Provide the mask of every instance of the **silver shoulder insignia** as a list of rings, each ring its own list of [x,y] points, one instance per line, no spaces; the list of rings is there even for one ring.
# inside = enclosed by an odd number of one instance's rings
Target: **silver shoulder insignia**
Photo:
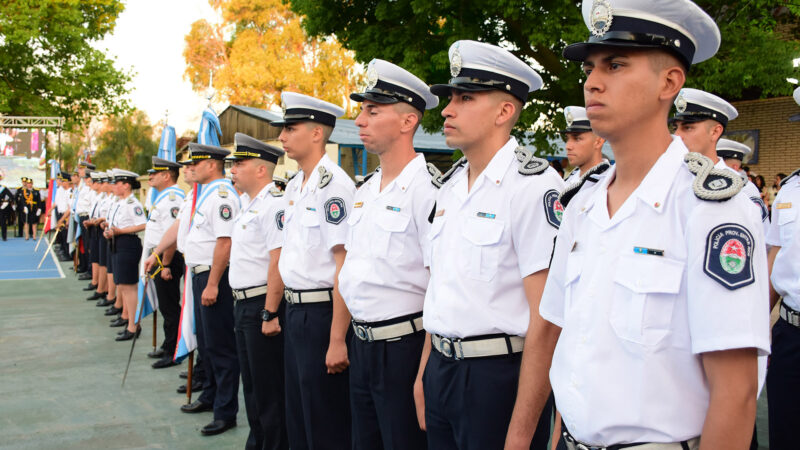
[[[460,167],[467,163],[466,157],[462,157],[457,161],[443,174],[440,173],[438,169],[429,163],[428,166],[428,170],[432,177],[431,181],[435,187],[440,188],[453,176]],[[439,173],[438,175],[435,175],[432,169]]]
[[[228,191],[226,187],[224,186],[219,186],[218,191],[218,193],[219,197],[223,198],[227,198],[228,196]]]
[[[523,175],[529,176],[530,175],[538,175],[544,173],[549,166],[548,160],[536,157],[531,151],[519,145],[515,150],[516,157],[519,163],[518,172]]]
[[[169,193],[169,199],[170,201],[174,201],[176,199],[176,195],[174,191],[173,191]]]
[[[274,197],[281,197],[285,194],[279,189],[275,188],[271,188],[269,191],[270,195]]]
[[[600,180],[595,176],[602,174],[611,167],[610,162],[604,161],[590,169],[580,177],[578,182],[570,185],[561,193],[558,200],[565,209],[571,200],[581,189],[586,182],[590,182],[594,183]],[[576,168],[572,171],[580,169]]]
[[[708,158],[698,153],[690,152],[685,155],[684,160],[687,164],[688,168],[696,177],[693,183],[693,190],[696,197],[702,200],[711,201],[725,201],[733,197],[740,192],[744,185],[744,180],[736,174],[728,170],[720,170],[714,168],[714,163]]]
[[[318,167],[320,178],[318,185],[319,189],[325,188],[329,184],[333,177],[333,174],[329,171],[323,166]]]
[[[132,204],[134,203],[134,199],[132,198],[128,198],[127,202],[128,204]]]

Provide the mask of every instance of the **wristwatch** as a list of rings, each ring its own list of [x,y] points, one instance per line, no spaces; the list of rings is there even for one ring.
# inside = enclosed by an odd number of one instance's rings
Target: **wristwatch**
[[[262,309],[261,316],[263,321],[266,322],[270,321],[278,317],[278,313],[276,312],[272,312],[268,310],[264,309],[263,311]]]

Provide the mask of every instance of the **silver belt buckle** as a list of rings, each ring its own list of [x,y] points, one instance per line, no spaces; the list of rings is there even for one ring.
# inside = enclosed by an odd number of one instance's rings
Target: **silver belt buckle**
[[[286,288],[285,290],[284,288],[284,296],[289,304],[294,304],[293,291],[290,289]]]
[[[356,336],[360,339],[364,341],[372,342],[373,340],[371,329],[363,325],[358,324],[354,323],[353,325]]]
[[[453,358],[454,350],[453,344],[453,340],[449,338],[443,337],[440,340],[440,349],[443,355],[449,358]]]

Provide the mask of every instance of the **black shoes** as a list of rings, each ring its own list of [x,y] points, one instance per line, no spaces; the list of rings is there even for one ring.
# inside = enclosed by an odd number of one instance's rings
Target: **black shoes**
[[[85,299],[88,301],[97,300],[103,298],[105,298],[106,294],[106,293],[95,292],[95,293]]]
[[[188,371],[181,371],[179,374],[179,378],[183,379],[187,379],[188,377]]]
[[[92,275],[88,272],[84,272],[78,276],[78,280],[90,280],[92,279]]]
[[[160,359],[164,356],[164,352],[163,348],[159,348],[157,349],[152,351],[147,354],[148,358]]]
[[[208,411],[213,411],[213,405],[209,404],[197,400],[189,404],[183,405],[180,408],[181,411],[187,413],[198,413]]]
[[[166,355],[164,358],[160,359],[152,364],[152,367],[155,369],[165,368],[175,366],[180,364],[174,361],[172,355]]]
[[[195,379],[192,383],[192,392],[196,392],[204,390],[203,389],[203,384],[201,380],[197,379]],[[180,394],[186,394],[186,384],[179,386],[179,388],[177,388],[176,392]]]
[[[130,340],[134,338],[134,336],[138,337],[139,336],[141,332],[141,328],[139,328],[135,333],[130,331],[126,329],[124,331],[121,335],[115,338],[115,341],[125,341]]]
[[[122,309],[111,306],[110,308],[105,311],[104,315],[107,316],[112,316],[121,313]],[[111,304],[115,303],[112,300]]]
[[[90,284],[85,288],[83,288],[83,291],[92,291],[97,289],[97,285],[93,285],[92,283],[88,283]]]
[[[201,434],[205,436],[217,435],[237,426],[236,422],[234,421],[215,420],[210,423],[201,429]]]
[[[114,305],[115,301],[106,299],[107,298],[103,298],[99,300],[98,301],[96,304],[97,307],[106,307],[112,305]]]
[[[118,318],[110,324],[110,327],[120,327],[125,326],[128,324],[128,320],[120,318]]]

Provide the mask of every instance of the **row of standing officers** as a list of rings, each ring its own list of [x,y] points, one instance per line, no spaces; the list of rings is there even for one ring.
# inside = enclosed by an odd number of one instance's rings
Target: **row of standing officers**
[[[141,204],[123,199],[124,218],[104,232],[108,240],[145,228],[144,271],[163,265],[176,281],[179,255],[185,257],[187,287],[193,295],[198,345],[206,375],[201,397],[181,409],[188,413],[213,410],[214,420],[201,431],[217,435],[236,425],[238,385],[241,376],[250,431],[247,448],[469,449],[546,448],[554,406],[561,414],[557,426],[566,448],[746,448],[751,442],[757,394],[769,352],[768,261],[775,261],[773,301],[785,297],[774,346],[785,352],[768,378],[777,391],[771,448],[791,448],[791,422],[798,420],[796,396],[784,395],[797,372],[798,304],[792,300],[797,278],[790,252],[795,239],[791,188],[780,191],[770,223],[762,205],[745,193],[745,180],[721,160],[741,161],[746,150],[718,139],[733,114],[723,101],[682,89],[689,66],[714,56],[721,40],[714,20],[689,0],[594,0],[582,8],[591,39],[566,47],[564,57],[584,64],[586,108],[566,109],[568,141],[586,132],[612,145],[617,164],[585,163],[567,186],[549,166],[509,136],[531,92],[542,88],[542,79],[530,66],[498,46],[460,40],[449,48],[451,82],[430,87],[402,68],[377,58],[368,65],[368,90],[350,96],[362,106],[356,123],[365,148],[379,157],[381,166],[358,190],[340,167],[325,155],[325,145],[343,109],[303,94],[282,93],[281,150],[237,132],[234,151],[191,143],[183,175],[198,188],[183,198],[167,193],[152,204],[149,218],[142,220]],[[444,133],[449,146],[463,150],[465,157],[442,175],[414,152],[413,138],[425,110],[438,106],[438,97],[446,97]],[[298,162],[300,170],[281,193],[272,180],[275,164],[284,154]],[[114,282],[127,285],[137,257],[114,259]],[[167,173],[173,185],[180,164],[154,159],[153,174]],[[671,136],[666,122],[674,100],[679,136]],[[706,137],[692,141],[692,124],[703,127]],[[232,161],[232,181],[224,177],[225,160]],[[125,184],[132,175],[121,170],[115,179]],[[133,242],[116,254],[140,251]]]

